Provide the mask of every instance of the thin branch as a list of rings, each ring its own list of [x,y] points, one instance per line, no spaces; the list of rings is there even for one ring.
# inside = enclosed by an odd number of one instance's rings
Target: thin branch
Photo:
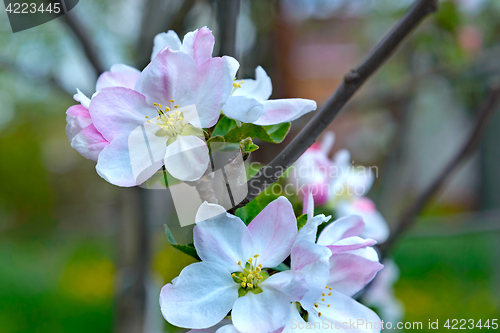
[[[468,139],[466,140],[464,145],[457,154],[441,172],[430,185],[409,208],[397,224],[390,237],[381,247],[382,252],[381,257],[385,257],[393,247],[401,235],[414,225],[416,217],[419,213],[436,194],[451,174],[459,168],[477,149],[483,137],[492,116],[500,103],[500,86],[489,92],[486,98],[477,110],[477,119],[474,127]]]
[[[388,60],[399,45],[420,22],[428,15],[437,10],[437,0],[419,0],[412,8],[375,47],[360,65],[345,76],[344,80],[336,91],[298,135],[293,140],[270,164],[260,169],[258,173],[248,181],[248,194],[244,200],[236,206],[233,210],[245,205],[258,195],[268,186],[277,181],[284,171],[294,163],[315,141],[319,136],[334,119],[346,103],[369,77]]]
[[[226,55],[234,57],[236,56],[236,38],[237,18],[239,14],[240,4],[240,0],[217,0],[217,17],[219,36],[220,44],[219,55]]]
[[[104,65],[103,65],[89,34],[86,29],[78,19],[74,12],[69,12],[63,15],[63,19],[66,24],[71,30],[80,43],[86,56],[96,72],[97,75],[99,75],[105,71]]]

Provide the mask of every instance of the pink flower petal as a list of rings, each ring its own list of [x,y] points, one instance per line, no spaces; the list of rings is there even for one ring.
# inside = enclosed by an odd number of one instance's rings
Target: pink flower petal
[[[202,65],[206,61],[212,58],[212,55],[215,42],[215,39],[211,31],[206,27],[201,28],[201,29],[190,32],[186,34],[183,40],[183,44],[181,49],[188,54],[195,60],[198,65]]]
[[[316,109],[317,105],[315,101],[304,99],[281,99],[277,100],[273,100],[261,101],[262,104],[266,113],[256,121],[253,123],[259,125],[272,125],[292,121],[299,118],[303,115]]]
[[[102,137],[93,124],[91,124],[85,128],[75,136],[71,142],[71,146],[79,153],[84,157],[91,160],[97,161],[99,153],[110,143]]]
[[[330,257],[330,276],[328,282],[328,286],[348,296],[353,296],[366,286],[384,266],[377,261],[372,261],[355,255],[350,253],[343,253],[339,254],[335,254]]]
[[[351,215],[349,216],[340,218],[328,225],[322,232],[318,238],[317,243],[324,246],[331,245],[344,238],[355,236],[361,234],[365,227],[365,225],[361,217],[356,215]]]
[[[90,114],[94,124],[97,129],[103,136],[107,140],[111,142],[114,138],[124,133],[129,133],[142,124],[146,122],[145,116],[152,118],[157,116],[156,110],[147,104],[143,95],[133,90],[121,87],[114,87],[112,88],[105,88],[93,97],[90,109]]]
[[[295,215],[291,203],[284,197],[279,197],[264,208],[252,221],[248,226],[254,242],[254,254],[259,254],[258,261],[265,267],[274,267],[280,264],[289,254],[294,241],[297,235],[297,225]]]
[[[110,71],[106,71],[100,75],[97,81],[96,87],[96,91],[100,91],[104,88],[111,87],[123,87],[133,89],[138,78],[141,72],[135,68],[122,64],[116,64],[111,67]]]
[[[188,54],[178,51],[173,51],[168,48],[159,53],[156,57],[143,71],[138,79],[135,89],[144,95],[148,104],[152,106],[155,103],[161,104],[163,107],[167,106],[172,109],[176,104],[181,107],[196,104],[200,85],[200,77],[196,63]],[[174,100],[173,104],[170,100]]]
[[[230,57],[224,57],[220,58],[212,58],[205,61],[199,67],[199,93],[196,102],[196,107],[198,111],[202,127],[210,127],[215,125],[226,102],[233,88],[235,72],[235,67],[237,70],[237,61]]]

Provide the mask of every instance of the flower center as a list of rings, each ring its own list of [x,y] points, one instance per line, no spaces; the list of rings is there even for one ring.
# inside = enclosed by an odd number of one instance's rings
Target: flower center
[[[259,255],[256,254],[246,262],[245,266],[242,266],[241,261],[237,262],[241,269],[241,271],[232,273],[233,280],[240,285],[239,294],[241,296],[245,295],[246,293],[250,291],[256,294],[261,293],[262,289],[258,285],[270,276],[268,274],[265,270],[262,270],[262,264],[257,264]]]
[[[316,302],[315,302],[313,307],[312,310],[317,313],[318,317],[321,317],[322,314],[318,310],[319,305],[324,305],[322,306],[330,307],[330,298],[332,297],[332,293],[331,292],[332,288],[327,285],[325,288],[326,289],[322,294],[321,298]]]
[[[158,136],[164,136],[175,137],[180,134],[181,134],[185,126],[184,118],[183,113],[179,111],[174,111],[180,106],[178,105],[173,106],[174,110],[171,110],[170,107],[166,106],[163,108],[161,104],[155,103],[153,105],[157,108],[158,116],[153,120],[146,116],[147,122],[150,123],[155,120],[157,125],[161,128],[156,134]],[[170,100],[171,103],[174,104],[174,100]]]

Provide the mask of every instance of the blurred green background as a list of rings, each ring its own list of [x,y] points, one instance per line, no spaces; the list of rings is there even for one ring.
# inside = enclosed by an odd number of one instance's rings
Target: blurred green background
[[[77,87],[91,96],[97,76],[71,26],[62,18],[13,35],[5,11],[0,11],[0,333],[117,332],[160,332],[176,330],[167,326],[159,311],[158,298],[160,287],[176,276],[192,259],[172,248],[164,235],[164,224],[176,225],[169,194],[114,187],[96,175],[94,162],[83,159],[70,147],[65,134],[65,110],[75,102],[71,97]],[[349,148],[356,164],[377,166],[380,174],[370,195],[391,225],[461,146],[473,123],[474,111],[490,86],[500,82],[500,2],[495,0],[440,1],[440,11],[426,20],[404,44],[387,64],[362,89],[330,127],[338,135],[334,150]],[[500,130],[500,114],[495,115],[479,153],[451,178],[446,187],[420,217],[418,227],[401,240],[392,255],[402,274],[395,286],[395,294],[405,305],[405,321],[431,321],[453,319],[500,319]],[[237,57],[241,64],[240,77],[252,77],[255,66],[262,65],[274,81],[273,98],[300,97],[325,102],[351,67],[355,66],[408,8],[412,1],[386,0],[242,0],[237,32]],[[154,34],[173,28],[181,37],[185,32],[207,25],[217,37],[217,1],[147,0],[82,0],[72,12],[86,33],[105,70],[116,62],[141,67],[148,63]],[[289,138],[279,146],[260,144],[261,148],[252,159],[266,164],[309,120],[309,116],[294,122]],[[146,290],[134,289],[140,281]],[[142,248],[145,235],[148,249]]]

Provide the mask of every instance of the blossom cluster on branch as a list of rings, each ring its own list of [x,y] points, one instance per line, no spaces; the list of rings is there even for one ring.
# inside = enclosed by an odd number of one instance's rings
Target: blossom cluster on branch
[[[370,282],[383,267],[373,244],[387,240],[389,230],[385,221],[372,202],[365,195],[375,178],[371,171],[358,173],[350,161],[350,154],[344,150],[338,151],[332,160],[328,156],[334,141],[334,135],[328,132],[320,144],[315,144],[296,162],[296,166],[306,170],[306,174],[288,175],[287,181],[295,184],[298,192],[290,197],[278,196],[273,200],[257,198],[245,207],[238,209],[233,216],[215,202],[204,202],[197,210],[192,245],[171,244],[201,261],[184,268],[179,276],[163,287],[160,296],[161,311],[166,320],[172,324],[196,332],[292,332],[304,329],[315,332],[331,331],[380,332],[381,320],[376,313],[352,298]],[[206,178],[211,166],[211,155],[216,149],[214,144],[230,143],[246,155],[258,148],[251,140],[256,138],[273,143],[280,143],[288,133],[290,122],[317,108],[315,101],[304,99],[288,99],[268,100],[272,92],[271,80],[262,67],[255,68],[255,79],[236,80],[239,62],[230,56],[213,57],[214,37],[209,29],[205,27],[186,34],[182,42],[173,30],[156,36],[150,63],[141,71],[123,64],[116,64],[98,78],[95,92],[90,99],[78,90],[73,99],[80,103],[67,109],[67,134],[73,148],[83,156],[97,162],[96,169],[100,176],[114,185],[129,187],[158,181],[157,174],[162,173],[177,180],[191,182]],[[395,299],[390,294],[392,279],[386,278],[376,283],[377,288],[368,295],[374,305],[382,307]],[[200,182],[196,188],[202,198],[202,191],[210,192],[210,182]],[[302,200],[303,215],[296,217],[293,204]],[[327,214],[314,215],[314,202]],[[380,294],[388,295],[387,302],[377,303]],[[352,323],[361,321],[365,324],[352,329]],[[338,218],[331,223],[330,211]]]

